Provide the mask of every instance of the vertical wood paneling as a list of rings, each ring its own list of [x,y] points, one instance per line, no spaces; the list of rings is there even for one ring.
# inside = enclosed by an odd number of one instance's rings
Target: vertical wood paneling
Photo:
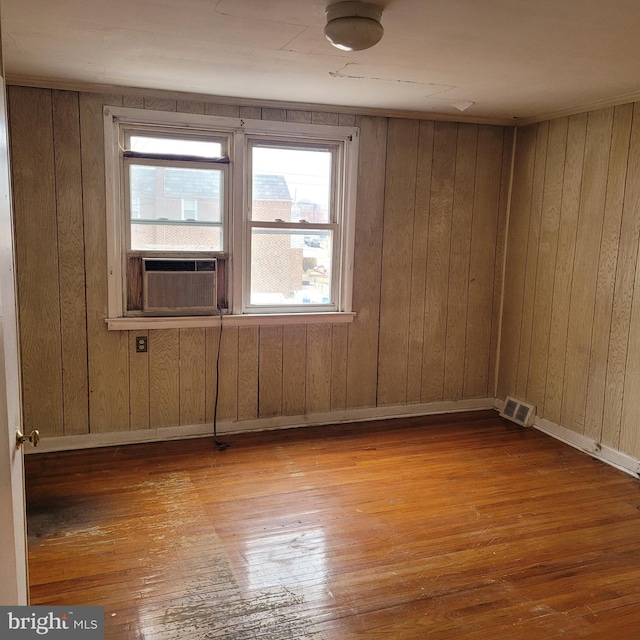
[[[307,124],[311,124],[312,120],[312,112],[307,111],[295,110],[287,110],[286,114],[286,118],[288,122],[300,123]]]
[[[466,315],[464,377],[463,394],[465,398],[487,397],[487,393],[493,393],[493,387],[489,390],[491,336],[494,290],[497,233],[500,199],[503,151],[503,131],[500,127],[480,126],[478,133],[478,158],[475,168],[475,182],[473,216],[471,227],[470,259],[468,281],[468,306]]]
[[[356,122],[356,117],[354,114],[340,113],[339,116],[339,126],[355,126]]]
[[[102,106],[106,104],[182,112],[360,126],[360,138],[353,305],[356,316],[353,324],[267,327],[224,327],[222,334],[218,419],[228,421],[334,411],[394,403],[414,403],[486,395],[490,354],[486,346],[494,333],[495,284],[501,274],[496,262],[498,218],[498,196],[506,187],[501,162],[502,128],[368,117],[332,113],[250,107],[137,96],[113,96],[56,92],[16,89],[34,95],[37,112],[30,121],[15,111],[28,143],[13,135],[14,156],[30,174],[24,190],[28,203],[17,200],[17,217],[27,221],[34,200],[44,193],[53,227],[43,252],[28,233],[28,250],[46,261],[55,284],[28,297],[42,282],[29,277],[24,313],[53,304],[54,330],[39,325],[33,332],[55,347],[46,361],[54,367],[53,383],[45,392],[59,395],[56,435],[195,424],[212,420],[216,380],[215,359],[219,329],[107,331],[104,321],[107,312],[106,219]],[[135,335],[149,335],[149,354],[135,354]],[[29,403],[30,411],[42,405],[41,388]],[[28,356],[24,368],[26,390],[30,373]],[[38,162],[50,164],[39,173],[33,171]],[[34,175],[46,176],[33,188]],[[484,391],[474,391],[477,380]],[[470,304],[478,313],[467,313]]]
[[[450,245],[445,354],[444,398],[448,400],[461,400],[463,393],[467,314],[469,291],[469,279],[471,234],[473,215],[477,151],[478,125],[460,124],[458,130]]]
[[[631,303],[631,313],[628,322],[629,331],[628,335],[626,365],[624,373],[624,391],[622,395],[622,410],[620,432],[620,446],[622,450],[636,456],[640,456],[640,435],[638,425],[638,415],[640,415],[640,341],[638,337],[640,333],[640,261],[637,253],[638,231],[638,165],[637,128],[640,124],[640,106],[637,102],[634,106],[634,134],[632,138],[627,187],[628,200],[625,197],[625,218],[627,214],[627,206],[632,210],[628,213],[634,217],[634,223],[629,232],[636,248],[634,254],[636,265],[632,300],[625,299]],[[620,292],[622,299],[629,292],[624,285]],[[623,285],[630,284],[631,277],[627,276]],[[622,312],[626,305],[621,301]],[[632,178],[634,184],[629,184]],[[623,232],[627,225],[623,225]]]
[[[255,419],[258,415],[258,378],[259,336],[259,327],[243,327],[238,329],[238,360],[237,383],[237,416],[238,420],[247,419]]]
[[[103,104],[118,105],[122,102],[120,96],[108,96],[82,93],[80,97],[80,128],[81,132],[86,285],[90,431],[96,432],[125,430],[129,428],[128,335],[124,332],[108,332],[104,321],[107,316],[106,211],[105,198],[103,128]]]
[[[547,376],[545,388],[545,417],[559,424],[564,387],[565,363],[569,309],[578,218],[584,157],[587,118],[586,113],[569,117],[560,224],[558,236],[558,248],[554,278]]]
[[[335,126],[339,125],[339,117],[337,113],[323,112],[312,112],[312,124],[317,124]]]
[[[537,251],[538,261],[534,291],[523,282],[521,287],[513,287],[517,270],[522,268],[522,256],[507,267],[503,337],[501,347],[501,394],[517,388],[511,375],[515,363],[508,349],[512,331],[518,332],[522,323],[509,318],[508,301],[511,293],[535,296],[526,399],[537,405],[539,416],[635,457],[640,455],[640,430],[637,419],[640,412],[640,283],[638,244],[640,240],[640,105],[634,104],[572,116],[549,122],[549,140],[544,160],[544,190],[540,235],[527,233],[526,240]],[[518,228],[531,223],[525,200],[519,198],[527,186],[526,174],[517,168],[528,159],[531,163],[534,153],[531,143],[526,149],[521,136],[526,132],[521,130],[514,179],[509,242],[509,251],[515,256],[514,243],[520,246]],[[526,353],[519,352],[517,366],[525,365]]]
[[[53,136],[55,152],[55,181],[59,270],[64,426],[64,435],[89,433],[85,281],[84,269],[77,267],[85,262],[83,224],[81,155],[78,93],[53,90]]]
[[[433,149],[434,122],[420,121],[417,158],[416,183],[412,248],[408,354],[407,363],[407,389],[406,398],[407,402],[420,402],[422,390],[422,372],[427,256],[431,191],[431,180]]]
[[[236,105],[219,104],[205,103],[205,114],[208,115],[228,117],[239,117],[240,108]]]
[[[354,408],[376,405],[380,291],[381,263],[382,248],[387,121],[383,118],[360,117],[357,122],[361,132],[360,138],[356,224],[354,255],[353,306],[356,316],[353,323],[349,326],[347,376],[347,408]]]
[[[640,179],[640,103],[634,103],[625,190],[617,264],[607,366],[606,389],[603,424],[603,442],[616,448],[621,445],[622,411],[630,330],[632,302],[640,237]]]
[[[201,114],[205,114],[205,103],[201,101],[182,100],[178,100],[176,104],[176,111],[184,113]]]
[[[272,121],[286,121],[286,109],[266,108],[262,108],[262,119]]]
[[[237,420],[238,382],[238,328],[223,326],[222,331],[218,328],[206,328],[205,333],[205,351],[206,355],[205,368],[205,402],[206,422],[212,422],[217,400],[217,421]],[[217,377],[217,368],[219,368],[219,381]],[[217,364],[219,354],[219,364]]]
[[[582,186],[570,304],[565,371],[565,380],[561,418],[562,424],[580,432],[584,431],[587,386],[598,264],[597,258],[600,249],[603,221],[613,114],[613,109],[590,112],[588,118]]]
[[[148,330],[129,331],[129,351],[130,355],[129,362],[130,400],[130,429],[145,429],[150,427],[150,395],[149,372],[149,352],[136,353],[136,336],[146,337],[148,346]]]
[[[415,199],[418,131],[418,122],[411,120],[390,120],[388,130],[387,158],[385,195],[384,234],[382,253],[382,269],[378,380],[378,405],[399,404],[406,402],[408,346],[409,331],[411,255]]]
[[[57,242],[58,226],[56,212],[55,170],[52,119],[52,100],[50,91],[24,88],[11,88],[9,95],[9,107],[12,149],[13,193],[15,216],[16,256],[22,371],[23,415],[25,430],[39,429],[43,436],[63,436],[63,394],[60,290]]]
[[[160,98],[150,97],[144,97],[144,108],[152,110],[175,112],[177,109],[177,101],[173,99]]]
[[[203,424],[206,420],[206,367],[205,328],[194,328],[192,329],[181,329],[179,333],[179,364],[180,386],[179,397],[180,425]]]
[[[130,108],[140,108],[140,109],[144,108],[144,104],[145,100],[143,96],[129,95],[122,95],[122,106]]]
[[[307,357],[306,380],[306,413],[316,413],[329,411],[331,407],[331,362],[332,346],[331,342],[332,328],[331,324],[307,325],[307,340],[306,349]]]
[[[539,123],[537,132],[533,179],[529,212],[529,221],[527,239],[526,265],[524,279],[524,294],[522,298],[522,306],[519,351],[516,384],[516,396],[521,397],[526,397],[529,370],[535,290],[538,262],[538,251],[543,200],[546,156],[547,152],[549,123]]]
[[[491,333],[491,342],[489,358],[489,383],[488,396],[498,395],[498,371],[502,322],[501,315],[505,282],[504,264],[505,260],[507,233],[507,223],[509,216],[511,201],[511,183],[513,155],[516,139],[516,130],[507,128],[504,132],[504,138],[502,154],[502,164],[495,251]]]
[[[249,119],[255,119],[260,120],[262,117],[262,110],[260,107],[252,106],[240,106],[239,111],[239,117]]]
[[[332,330],[332,356],[331,360],[332,364],[331,379],[331,410],[344,410],[346,406],[347,353],[348,349],[348,327],[345,325],[333,325]]]
[[[233,421],[238,419],[238,363],[239,331],[237,327],[223,327],[220,346],[219,387],[218,418],[220,420]]]
[[[282,414],[283,396],[283,327],[260,327],[260,345],[259,400],[260,406],[259,413],[260,417],[272,417]]]
[[[217,371],[216,362],[218,354],[218,348],[220,336],[220,328],[205,328],[205,412],[206,422],[213,422],[214,408],[216,400],[216,391]]]
[[[376,405],[376,393],[381,404],[491,396],[497,334],[511,133],[500,128],[362,117],[344,114],[253,107],[125,96],[107,96],[11,87],[9,93],[24,394],[25,425],[48,428],[47,436],[204,422],[212,419],[217,329],[149,332],[149,355],[134,353],[135,332],[106,331],[106,234],[102,106],[106,103],[184,112],[361,126],[353,305],[357,315],[353,324],[270,327],[262,330],[225,327],[222,336],[219,418],[224,421],[321,412]],[[640,106],[628,105],[519,129],[511,208],[498,394],[519,393],[535,404],[544,417],[637,456],[640,445],[636,416],[640,413],[640,344],[640,293],[637,270],[640,229]]]
[[[623,451],[637,458],[640,457],[640,431],[638,417],[640,413],[640,259],[636,265],[635,280],[630,325],[630,329],[624,387],[622,411],[620,445]]]
[[[537,133],[537,126],[533,125],[518,130],[516,154],[514,161],[512,199],[505,274],[503,322],[500,350],[501,358],[499,370],[498,395],[503,398],[510,394],[514,394],[517,381],[518,359],[520,341],[527,248],[527,237],[529,225]]]
[[[285,325],[283,329],[282,366],[282,411],[285,416],[305,414],[306,403],[306,325]]]
[[[152,426],[157,427],[180,425],[180,374],[179,369],[180,347],[180,329],[149,331],[148,349],[149,355],[150,421]]]
[[[457,145],[457,127],[456,123],[435,122],[431,187],[427,256],[425,322],[423,335],[422,402],[442,400],[444,396],[444,382],[450,246]]]
[[[550,123],[547,150],[547,158],[544,177],[544,189],[542,205],[535,286],[535,294],[531,296],[534,302],[532,313],[531,346],[526,394],[527,399],[534,404],[539,412],[543,411],[550,334],[551,308],[558,243],[568,126],[568,118],[556,119]]]
[[[596,286],[594,315],[589,364],[584,434],[597,441],[601,440],[603,429],[603,420],[609,338],[611,334],[611,324],[616,271],[626,179],[632,112],[632,105],[624,105],[615,109],[613,119],[613,125],[604,210],[604,217]]]

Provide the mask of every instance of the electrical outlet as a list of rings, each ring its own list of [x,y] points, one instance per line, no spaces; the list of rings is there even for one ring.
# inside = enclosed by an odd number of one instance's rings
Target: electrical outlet
[[[139,353],[146,353],[147,351],[147,337],[145,336],[137,336],[135,340],[136,342],[136,352]]]

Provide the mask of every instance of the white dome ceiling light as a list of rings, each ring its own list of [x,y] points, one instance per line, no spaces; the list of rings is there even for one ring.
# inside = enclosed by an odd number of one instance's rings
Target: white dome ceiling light
[[[327,22],[324,32],[327,39],[333,46],[345,51],[357,51],[369,48],[378,43],[382,37],[384,31],[380,22],[382,10],[372,3],[355,0],[353,1],[344,1],[328,6],[325,13]]]

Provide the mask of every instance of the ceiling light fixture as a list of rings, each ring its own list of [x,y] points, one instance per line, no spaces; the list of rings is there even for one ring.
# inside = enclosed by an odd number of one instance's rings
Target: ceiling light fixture
[[[372,3],[355,0],[353,1],[343,1],[328,6],[325,13],[327,22],[324,32],[327,39],[333,46],[345,51],[360,51],[371,47],[379,42],[383,34],[383,28],[380,22],[382,10]]]

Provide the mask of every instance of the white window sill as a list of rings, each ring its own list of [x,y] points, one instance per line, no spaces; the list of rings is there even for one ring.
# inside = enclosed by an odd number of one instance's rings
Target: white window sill
[[[249,314],[245,315],[225,315],[221,320],[226,327],[284,325],[319,324],[335,324],[352,323],[355,316],[355,312],[321,312],[316,313]],[[108,330],[137,330],[216,327],[220,326],[220,316],[158,317],[127,317],[109,318],[105,320]]]

